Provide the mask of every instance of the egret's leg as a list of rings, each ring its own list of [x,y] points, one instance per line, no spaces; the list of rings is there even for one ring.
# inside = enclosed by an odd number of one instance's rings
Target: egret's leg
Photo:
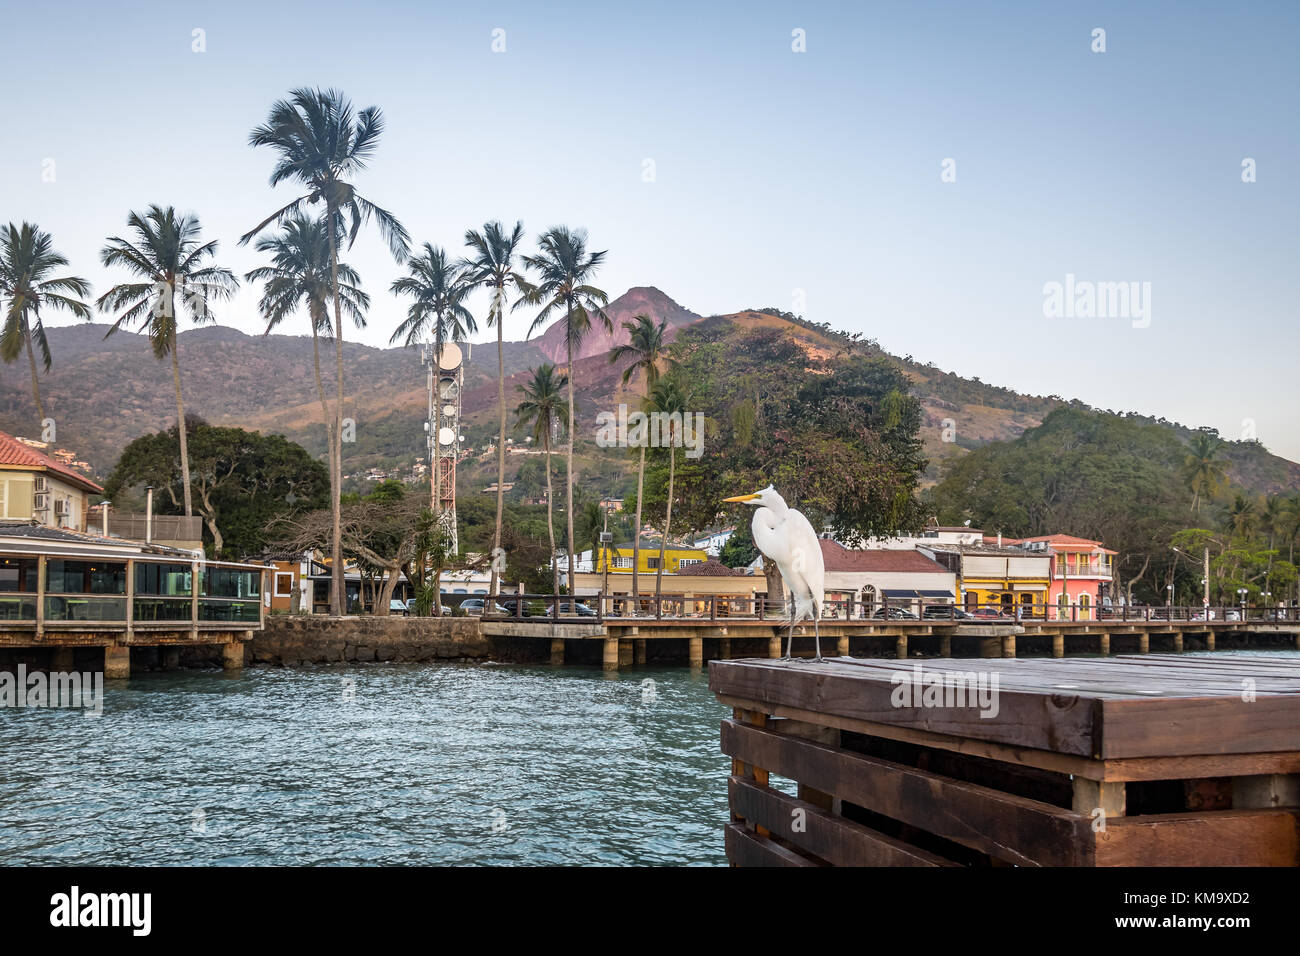
[[[813,615],[815,635],[815,641],[816,653],[815,660],[819,661],[823,660],[820,650],[819,622],[820,618],[820,607],[815,605]]]
[[[791,602],[791,613],[789,633],[787,641],[785,657],[784,659],[788,660],[792,659],[792,647],[793,633],[795,625],[795,604],[793,600]]]

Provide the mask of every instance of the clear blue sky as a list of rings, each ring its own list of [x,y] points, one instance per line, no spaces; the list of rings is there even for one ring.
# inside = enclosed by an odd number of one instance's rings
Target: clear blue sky
[[[371,167],[358,181],[363,193],[400,215],[416,239],[459,249],[464,230],[492,218],[523,219],[531,235],[554,223],[582,226],[609,256],[599,284],[614,296],[634,285],[655,285],[698,313],[771,305],[790,310],[803,289],[806,317],[877,338],[888,349],[997,384],[1216,427],[1236,439],[1249,418],[1267,447],[1300,460],[1296,391],[1300,286],[1300,3],[671,3],[637,4],[249,3],[5,4],[4,34],[25,59],[7,78],[12,108],[0,161],[0,221],[36,220],[100,292],[111,282],[95,254],[131,210],[155,201],[197,212],[228,265],[243,273],[257,258],[234,239],[291,196],[265,185],[273,157],[245,143],[274,100],[296,85],[339,86],[359,105],[381,105],[390,126]],[[1083,280],[1151,282],[1151,321],[1044,318],[1042,286],[1070,273]],[[362,341],[384,344],[404,309],[385,290],[399,271],[372,232],[348,256],[377,300]],[[261,329],[247,297],[219,319],[249,332]],[[1242,158],[1256,159],[1258,182],[1241,182]],[[940,182],[943,159],[956,160],[957,182]],[[206,53],[192,53],[192,29],[206,30]],[[516,313],[506,337],[522,338],[528,319]],[[1106,29],[1106,53],[1090,50],[1095,27]],[[806,30],[806,53],[791,52],[793,29]],[[493,29],[505,29],[506,53],[491,52]],[[656,182],[642,181],[643,159],[655,161]],[[45,160],[54,159],[55,183],[41,181]]]

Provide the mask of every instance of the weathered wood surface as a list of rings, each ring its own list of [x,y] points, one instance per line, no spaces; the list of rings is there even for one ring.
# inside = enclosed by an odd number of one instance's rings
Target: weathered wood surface
[[[922,674],[952,675],[969,673],[998,678],[997,715],[984,718],[978,706],[940,707],[894,706],[897,675],[913,673],[911,662],[839,658],[824,664],[760,660],[710,662],[710,688],[717,694],[759,704],[973,740],[1103,760],[1300,752],[1300,661],[1295,658],[1143,655],[1104,659],[925,660]]]

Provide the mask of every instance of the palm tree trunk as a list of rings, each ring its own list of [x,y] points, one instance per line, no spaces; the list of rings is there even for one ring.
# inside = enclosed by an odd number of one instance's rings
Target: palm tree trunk
[[[321,324],[318,320],[320,315],[312,315],[311,320],[313,324],[312,332],[315,381],[322,412],[322,421],[327,437],[327,450],[329,479],[332,493],[336,479],[335,464],[335,452],[330,414],[324,391],[320,362],[318,329]]]
[[[547,420],[547,429],[544,439],[546,481],[547,495],[547,520],[550,551],[550,561],[553,572],[553,593],[559,595],[559,585],[558,564],[554,561],[555,541],[555,536],[553,524],[553,498],[551,469],[550,430],[550,416],[548,411]]]
[[[639,555],[639,544],[642,522],[642,504],[644,485],[644,475],[646,451],[644,443],[640,447],[640,457],[638,473],[637,498],[637,503],[635,515],[633,569],[632,589],[636,611],[639,615],[639,585],[638,581]]]
[[[574,438],[575,431],[574,412],[575,405],[574,390],[575,371],[573,357],[573,343],[569,331],[572,326],[572,312],[570,307],[566,320],[566,344],[568,364],[568,434],[567,438],[566,503],[568,562],[568,586],[570,595],[576,594],[576,565],[573,502],[574,475],[573,468]]]
[[[331,491],[332,529],[331,554],[331,612],[335,615],[342,615],[345,611],[345,581],[341,550],[342,408],[344,397],[344,384],[342,351],[343,345],[335,220],[336,211],[331,205],[327,210],[331,275],[335,321],[334,326],[336,353],[337,385],[337,398],[334,419],[333,443],[335,452],[333,465],[335,476]]]
[[[496,322],[497,330],[499,423],[496,513],[493,543],[493,558],[489,594],[489,600],[495,599],[499,589],[498,564],[496,558],[499,553],[502,531],[505,458],[506,414],[504,395],[503,334],[503,309],[498,297]],[[552,554],[551,563],[554,564],[552,540]]]
[[[34,398],[38,413],[38,432],[43,431],[46,416],[40,394],[37,368],[29,330],[25,340],[31,370]]]
[[[440,528],[442,519],[441,447],[440,438],[442,401],[440,375],[440,359],[442,348],[442,330],[440,322],[435,330],[435,354],[431,363],[434,382],[434,393],[435,419],[431,447],[430,463],[432,471],[433,510],[435,523]]]
[[[661,544],[656,579],[656,603],[662,614],[662,579],[666,545],[670,530],[674,489],[675,469],[675,447],[672,446],[670,437],[670,479],[668,490],[667,508],[665,525],[661,539]]]
[[[177,413],[179,446],[181,461],[184,504],[184,511],[187,518],[192,516],[192,498],[188,457],[187,429],[186,427],[178,359],[178,346],[176,334],[173,329],[171,354]]]

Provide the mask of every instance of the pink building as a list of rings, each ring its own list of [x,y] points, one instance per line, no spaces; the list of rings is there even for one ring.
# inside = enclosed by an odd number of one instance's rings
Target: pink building
[[[1097,610],[1111,593],[1114,571],[1113,561],[1116,552],[1103,546],[1101,542],[1062,533],[1005,541],[1004,545],[1051,555],[1048,599],[1049,619],[1092,620],[1097,619]]]

